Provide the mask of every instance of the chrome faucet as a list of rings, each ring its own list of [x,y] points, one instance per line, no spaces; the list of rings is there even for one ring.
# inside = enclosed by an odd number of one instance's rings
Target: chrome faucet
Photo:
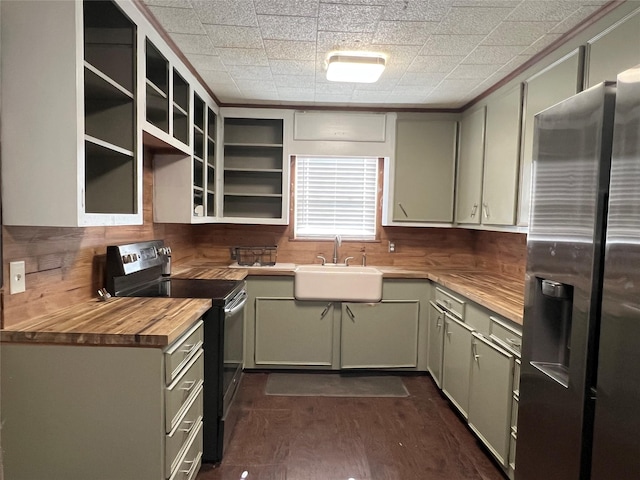
[[[337,265],[339,256],[338,255],[338,247],[341,246],[341,239],[340,235],[336,235],[334,239],[334,243],[333,262],[335,265],[336,263]]]

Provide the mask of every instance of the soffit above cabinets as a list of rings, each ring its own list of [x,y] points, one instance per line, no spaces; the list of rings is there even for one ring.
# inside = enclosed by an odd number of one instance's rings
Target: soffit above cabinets
[[[146,6],[221,102],[227,104],[305,105],[440,108],[456,108],[465,104],[498,82],[545,48],[608,4],[606,0],[235,0],[142,0]],[[388,54],[387,67],[379,81],[373,84],[333,83],[326,80],[324,63],[329,52],[335,50],[369,50]]]

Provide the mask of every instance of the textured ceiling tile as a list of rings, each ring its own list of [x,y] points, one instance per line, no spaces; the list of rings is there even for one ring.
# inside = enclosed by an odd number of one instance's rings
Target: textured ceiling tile
[[[255,27],[216,25],[203,25],[208,34],[214,46],[219,47],[254,48],[262,48],[263,44],[259,28]]]
[[[364,32],[373,32],[383,13],[383,7],[377,6],[346,5],[340,4],[323,4],[320,5],[318,20],[318,30],[329,31]]]
[[[191,3],[187,0],[143,0],[144,4],[148,6],[157,6],[166,7],[181,8],[185,8],[192,9]]]
[[[436,32],[439,34],[461,34],[465,35],[478,34],[489,34],[512,10],[512,8],[459,7],[458,7],[453,7],[440,24]]]
[[[289,40],[315,41],[316,37],[316,19],[308,17],[285,17],[262,15],[258,15],[258,22],[264,39]]]
[[[201,34],[205,32],[194,10],[190,9],[176,8],[158,7],[150,6],[149,9],[160,22],[168,33],[182,33]]]
[[[320,4],[334,4],[357,5],[382,6],[388,5],[387,4],[397,0],[320,0]]]
[[[195,10],[203,23],[208,24],[247,26],[257,26],[257,21],[253,1],[251,0],[236,0],[232,1],[226,0],[191,0]]]
[[[393,95],[424,95],[434,88],[434,85],[397,85],[392,92]]]
[[[424,45],[430,34],[434,31],[438,24],[434,22],[410,22],[380,21],[373,37],[373,44],[379,44],[402,45]]]
[[[382,90],[375,91],[359,90],[355,89],[352,95],[354,100],[365,101],[379,102],[383,102],[387,96],[392,92],[388,91]]]
[[[207,35],[199,35],[176,33],[171,34],[172,39],[183,53],[188,54],[192,53],[195,54],[208,54],[217,53],[212,45],[211,41]]]
[[[285,75],[311,75],[315,73],[315,61],[287,60],[271,60],[270,63],[271,69],[274,74]]]
[[[280,100],[289,101],[308,101],[314,97],[315,93],[314,89],[298,88],[278,88],[278,96]]]
[[[550,33],[557,33],[561,34],[567,32],[581,23],[588,17],[597,11],[602,7],[599,6],[586,6],[582,7],[556,26]]]
[[[257,79],[243,78],[239,78],[241,79],[236,79],[235,83],[242,92],[246,94],[250,91],[254,91],[253,92],[261,90],[267,92],[277,92],[276,86],[273,82],[267,81],[263,78]]]
[[[314,42],[289,41],[279,40],[264,40],[264,46],[268,59],[313,60],[316,58],[316,46]]]
[[[483,80],[500,69],[502,64],[496,65],[460,65],[451,72],[447,78],[447,80],[454,79],[481,79]]]
[[[304,76],[300,76],[280,75],[274,74],[273,77],[274,84],[278,87],[287,87],[292,88],[296,87],[301,88],[315,88],[315,75]]]
[[[373,34],[369,33],[330,32],[320,31],[319,30],[317,38],[317,49],[318,53],[324,53],[336,50],[365,50],[370,48],[372,42]]]
[[[257,65],[266,66],[269,62],[264,51],[260,49],[223,48],[217,48],[218,52],[221,59],[226,66],[233,65],[249,65],[247,66]]]
[[[508,21],[561,21],[566,17],[570,15],[578,9],[580,5],[578,3],[567,1],[557,1],[541,0],[535,1],[529,0],[520,4],[509,16]]]
[[[561,34],[548,34],[538,40],[529,47],[521,52],[523,54],[535,54],[539,52],[556,41],[563,37]]]
[[[448,1],[416,1],[404,2],[395,0],[389,3],[385,8],[383,15],[383,20],[393,20],[439,22],[449,10],[450,6]]]
[[[345,95],[317,93],[316,91],[315,96],[315,101],[317,102],[337,104],[343,104],[350,103],[352,99],[352,95]]]
[[[444,80],[439,85],[435,90],[455,92],[453,93],[459,93],[457,94],[468,92],[479,85],[484,81],[485,77],[478,78],[448,78]]]
[[[213,85],[225,85],[230,84],[235,85],[233,79],[229,73],[225,71],[211,71],[201,70],[199,72],[201,76],[211,87],[213,90]]]
[[[407,70],[409,72],[434,73],[435,72],[449,72],[461,62],[466,57],[462,56],[417,56],[409,66]]]
[[[235,80],[242,79],[271,79],[272,75],[271,70],[269,66],[258,66],[236,65],[230,65],[227,69],[230,74]]]
[[[329,94],[339,94],[341,95],[350,94],[354,91],[355,87],[355,83],[331,82],[325,83],[317,83],[316,88],[316,92],[320,93]]]
[[[388,79],[382,78],[377,82],[372,84],[360,84],[355,87],[359,91],[392,91],[398,83],[401,77],[402,76],[392,77]]]
[[[256,13],[259,14],[297,16],[305,16],[314,17],[318,15],[319,0],[254,0]]]
[[[385,54],[388,56],[387,61],[387,66],[392,67],[395,65],[402,65],[411,63],[422,47],[418,45],[387,45],[371,44],[371,50]]]
[[[462,63],[467,64],[482,65],[489,64],[505,64],[524,49],[522,46],[477,46]]]
[[[434,87],[440,83],[445,77],[447,73],[406,73],[399,81],[397,84],[398,87],[402,87],[410,85],[413,86]]]
[[[515,7],[520,4],[524,0],[455,0],[452,2],[452,6],[457,7],[492,7],[511,8]],[[537,1],[539,0],[532,0]]]
[[[490,45],[507,46],[511,45],[528,46],[554,28],[557,22],[514,22],[508,21],[500,24],[482,41],[482,45]]]
[[[431,35],[421,50],[419,55],[463,55],[465,56],[485,38],[485,35],[448,35]]]
[[[226,69],[219,56],[196,54],[186,54],[187,58],[197,70],[216,70],[225,71]]]

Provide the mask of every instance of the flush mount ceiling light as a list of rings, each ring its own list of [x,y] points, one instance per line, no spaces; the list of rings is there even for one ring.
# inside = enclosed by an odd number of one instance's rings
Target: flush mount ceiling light
[[[374,83],[379,79],[385,67],[386,61],[385,56],[378,54],[358,52],[344,52],[331,54],[327,60],[327,70],[326,77],[328,81],[343,82],[368,83]]]

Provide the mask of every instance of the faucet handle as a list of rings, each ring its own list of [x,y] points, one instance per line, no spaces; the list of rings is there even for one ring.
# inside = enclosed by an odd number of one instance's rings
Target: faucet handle
[[[315,257],[321,259],[321,265],[325,265],[326,261],[326,258],[324,256],[320,255],[319,255]]]
[[[349,260],[350,260],[354,258],[353,256],[349,256],[345,258],[344,263],[347,267],[348,265]]]

